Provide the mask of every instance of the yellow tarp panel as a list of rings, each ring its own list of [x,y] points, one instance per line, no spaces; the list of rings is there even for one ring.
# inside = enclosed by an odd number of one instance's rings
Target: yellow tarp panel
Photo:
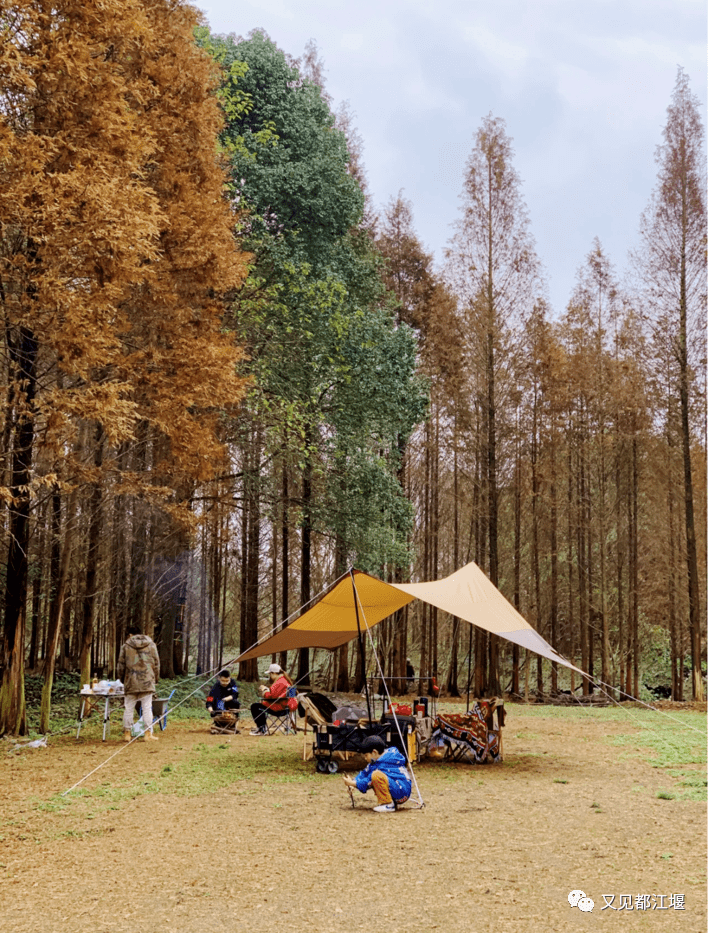
[[[336,648],[357,637],[357,623],[351,575],[347,574],[336,586],[301,616],[287,627],[246,652],[237,659],[239,661],[303,647]],[[360,571],[354,571],[359,602],[359,619],[362,632],[391,615],[403,606],[413,601],[414,597],[396,590],[385,583]]]

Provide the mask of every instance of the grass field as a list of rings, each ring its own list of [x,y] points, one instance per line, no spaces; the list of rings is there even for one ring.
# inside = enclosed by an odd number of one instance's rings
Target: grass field
[[[78,743],[71,733],[51,738],[47,749],[4,752],[0,761],[0,915],[7,930],[110,933],[195,933],[274,928],[292,931],[369,931],[374,924],[390,931],[568,931],[605,924],[608,930],[706,930],[705,771],[705,715],[699,712],[509,706],[502,764],[482,767],[422,761],[414,770],[426,808],[407,808],[391,816],[372,813],[373,797],[357,795],[355,810],[338,776],[320,775],[302,758],[303,736],[259,738],[211,736],[201,708],[173,712],[159,743],[123,743],[100,740],[100,723],[87,722]],[[618,911],[603,905],[611,894],[654,897],[654,908]],[[582,890],[596,902],[590,914],[568,906],[569,891]],[[684,909],[663,908],[675,894],[683,897]],[[65,791],[91,772],[70,794]]]

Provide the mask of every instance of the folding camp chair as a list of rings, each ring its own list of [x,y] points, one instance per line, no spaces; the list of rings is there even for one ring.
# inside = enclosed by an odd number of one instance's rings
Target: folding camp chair
[[[461,714],[448,713],[440,714],[436,717],[430,743],[433,748],[445,748],[444,756],[452,761],[470,763],[500,762],[502,758],[501,731],[504,719],[503,701],[498,698],[475,701],[470,712]],[[497,710],[497,725],[494,729],[493,714]]]
[[[287,690],[286,696],[287,700],[287,705],[284,710],[274,711],[266,707],[266,721],[265,726],[267,734],[271,735],[281,731],[285,734],[297,733],[297,710],[298,704],[296,687],[290,686]]]

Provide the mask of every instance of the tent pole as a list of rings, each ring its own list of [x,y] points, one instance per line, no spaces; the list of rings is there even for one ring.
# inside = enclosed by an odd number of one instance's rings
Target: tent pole
[[[370,722],[373,721],[368,684],[366,675],[365,650],[361,629],[358,606],[358,595],[355,582],[353,567],[349,571],[351,578],[353,591],[358,637],[362,663],[362,670],[364,678],[364,683],[367,706],[367,711]]]
[[[470,709],[470,697],[471,675],[472,640],[472,627],[470,624],[469,633],[468,667],[467,690],[467,707],[466,712],[469,713]]]

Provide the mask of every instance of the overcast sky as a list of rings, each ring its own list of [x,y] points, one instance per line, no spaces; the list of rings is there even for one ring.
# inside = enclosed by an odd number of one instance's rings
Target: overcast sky
[[[540,258],[546,270],[551,302],[556,315],[567,305],[577,270],[597,235],[621,276],[629,248],[636,244],[639,217],[655,184],[655,157],[679,64],[687,71],[693,90],[704,105],[706,84],[706,4],[700,0],[408,0],[196,0],[213,32],[245,34],[260,27],[289,55],[300,57],[309,38],[315,39],[325,64],[327,89],[336,104],[349,100],[364,147],[364,161],[374,203],[384,205],[401,190],[412,203],[417,234],[439,263],[458,212],[465,163],[482,117],[490,112],[506,120]]]

